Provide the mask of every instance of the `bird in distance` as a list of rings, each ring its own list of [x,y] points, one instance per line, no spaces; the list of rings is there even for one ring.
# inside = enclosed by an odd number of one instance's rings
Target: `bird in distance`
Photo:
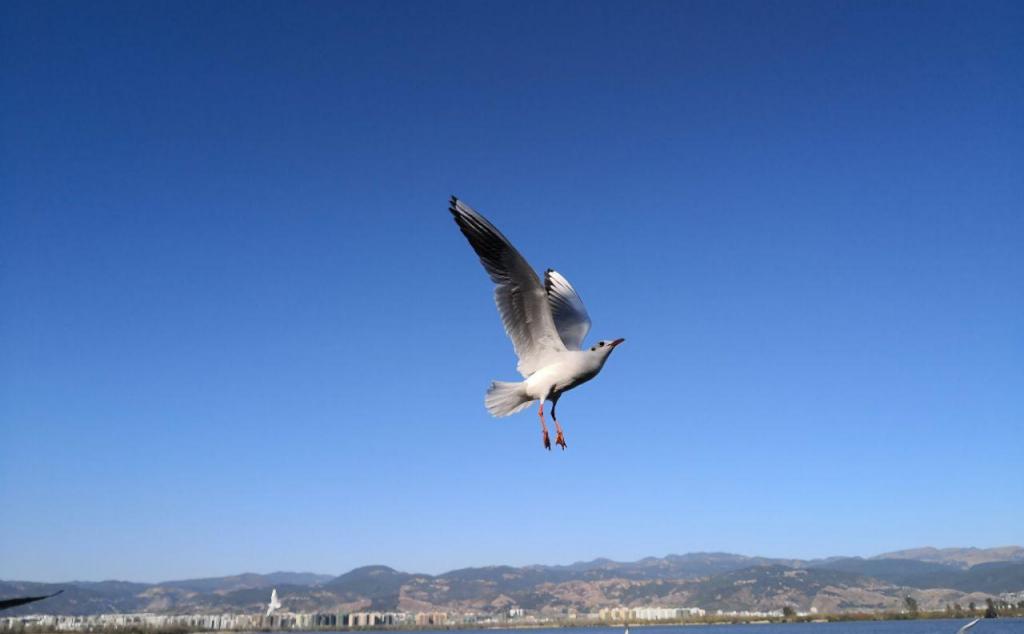
[[[271,616],[276,610],[281,608],[283,606],[279,600],[277,594],[276,589],[272,589],[272,593],[271,597],[266,614],[267,617]]]

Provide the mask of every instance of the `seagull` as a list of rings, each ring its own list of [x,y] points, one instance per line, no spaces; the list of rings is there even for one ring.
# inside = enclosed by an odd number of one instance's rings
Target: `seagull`
[[[562,429],[556,417],[557,402],[563,393],[592,379],[600,372],[611,353],[624,339],[600,340],[588,349],[583,349],[583,342],[591,327],[591,320],[579,295],[565,277],[552,269],[546,270],[542,284],[534,270],[503,234],[485,218],[457,197],[451,196],[449,210],[496,287],[494,297],[506,332],[512,341],[518,359],[517,370],[525,380],[518,382],[492,381],[485,397],[485,405],[492,416],[503,417],[519,412],[537,400],[543,446],[550,451],[551,444],[544,418],[544,401],[551,401],[551,416],[556,428],[556,442],[564,451],[567,447]]]
[[[274,611],[282,607],[277,595],[276,588],[272,590],[272,594],[268,607],[266,615],[267,617],[271,616]]]
[[[977,624],[980,620],[982,619],[978,618],[965,625],[958,630],[957,634],[964,634]]]

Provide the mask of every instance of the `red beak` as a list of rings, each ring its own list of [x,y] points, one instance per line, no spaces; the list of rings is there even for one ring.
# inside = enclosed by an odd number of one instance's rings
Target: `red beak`
[[[610,342],[609,347],[613,348],[624,342],[626,340],[623,338],[619,338]]]

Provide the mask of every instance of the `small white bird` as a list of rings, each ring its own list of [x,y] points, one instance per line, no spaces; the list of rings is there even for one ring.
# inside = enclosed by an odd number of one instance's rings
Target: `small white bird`
[[[266,615],[267,617],[271,616],[274,611],[282,607],[277,595],[276,588],[272,590],[272,594],[268,607]]]
[[[543,286],[530,265],[503,235],[486,218],[452,195],[449,209],[495,285],[495,300],[506,331],[512,342],[519,361],[516,369],[526,380],[519,382],[492,381],[485,397],[485,405],[493,416],[500,417],[519,412],[535,400],[540,402],[538,411],[544,447],[550,450],[551,445],[544,419],[544,400],[552,401],[551,415],[556,427],[556,443],[564,450],[566,446],[563,431],[557,420],[555,411],[558,400],[563,393],[595,377],[603,367],[610,354],[625,339],[601,340],[587,350],[581,347],[592,323],[579,295],[562,275],[551,269],[546,270]]]
[[[981,619],[979,618],[970,622],[962,627],[958,630],[957,634],[964,634],[976,625]]]

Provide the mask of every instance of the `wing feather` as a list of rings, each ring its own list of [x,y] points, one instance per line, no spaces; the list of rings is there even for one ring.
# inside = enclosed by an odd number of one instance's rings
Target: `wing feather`
[[[555,325],[561,339],[567,349],[572,350],[581,350],[584,340],[591,327],[591,320],[584,304],[578,294],[565,277],[553,269],[548,269],[545,274],[545,290]]]
[[[553,319],[547,296],[534,270],[497,228],[465,203],[453,196],[449,208],[458,226],[473,248],[491,279],[495,284],[495,300],[504,326],[519,359],[517,369],[525,378],[547,363],[551,357],[566,350]]]

